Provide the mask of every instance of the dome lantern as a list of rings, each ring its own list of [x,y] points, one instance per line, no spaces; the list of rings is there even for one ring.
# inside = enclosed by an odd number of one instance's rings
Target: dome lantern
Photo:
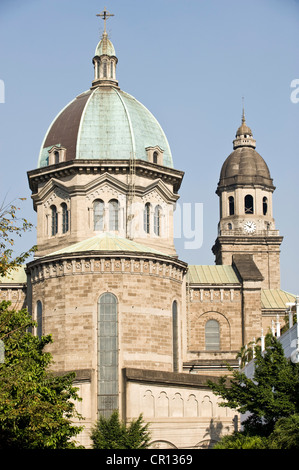
[[[256,142],[253,138],[253,135],[251,129],[247,126],[245,118],[245,114],[244,107],[243,105],[242,120],[242,122],[236,133],[235,139],[233,142],[233,146],[234,150],[240,147],[250,147],[255,148],[256,146]]]
[[[115,50],[113,45],[108,36],[106,29],[106,20],[111,16],[115,16],[111,14],[104,9],[104,11],[96,16],[102,17],[104,21],[104,31],[101,39],[97,46],[95,51],[95,55],[92,61],[94,65],[94,79],[92,83],[92,87],[103,86],[114,86],[118,87],[118,82],[116,78],[116,65],[118,60],[115,54]]]

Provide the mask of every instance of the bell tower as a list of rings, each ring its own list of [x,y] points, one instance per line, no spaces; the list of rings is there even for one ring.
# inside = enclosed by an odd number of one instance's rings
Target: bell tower
[[[219,197],[220,207],[220,220],[218,226],[218,236],[212,250],[215,255],[216,264],[231,264],[234,254],[252,254],[255,263],[264,277],[262,288],[273,289],[280,288],[280,246],[283,238],[276,229],[273,216],[272,195],[275,189],[268,167],[264,160],[255,149],[256,145],[251,129],[247,126],[243,109],[241,126],[237,130],[233,145],[233,151],[227,158],[222,167],[216,193]]]

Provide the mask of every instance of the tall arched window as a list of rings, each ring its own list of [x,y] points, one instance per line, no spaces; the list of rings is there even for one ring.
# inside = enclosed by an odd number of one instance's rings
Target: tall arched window
[[[263,197],[263,215],[266,215],[268,211],[268,201],[267,197]]]
[[[104,230],[104,202],[101,200],[95,200],[93,204],[93,210],[94,226],[94,230],[97,231]]]
[[[42,335],[42,304],[40,300],[38,300],[36,306],[36,312],[37,330],[37,335],[40,339]]]
[[[51,232],[52,236],[56,235],[58,231],[58,214],[57,209],[55,205],[53,205],[50,207],[51,211]]]
[[[59,163],[59,153],[60,152],[56,151],[54,153],[54,163],[57,164]]]
[[[159,153],[155,152],[153,154],[153,163],[157,164],[158,162],[158,154]]]
[[[158,236],[162,235],[161,234],[161,211],[162,213],[161,205],[160,207],[159,205],[155,207],[154,218],[154,233]]]
[[[172,324],[173,344],[173,369],[174,373],[179,371],[178,350],[178,312],[177,301],[173,301],[172,308]]]
[[[253,214],[254,212],[254,203],[253,196],[251,195],[246,195],[244,199],[244,206],[245,214]]]
[[[229,202],[229,215],[234,215],[234,197],[232,196],[230,196],[228,200]]]
[[[64,233],[68,232],[69,228],[69,214],[68,209],[66,203],[62,203],[61,205],[62,211],[62,232]]]
[[[106,78],[107,76],[107,62],[105,59],[103,62],[103,77]]]
[[[219,350],[220,348],[220,330],[218,321],[214,320],[209,320],[206,322],[205,329],[205,349],[208,350]]]
[[[119,205],[118,201],[113,199],[109,201],[109,230],[116,231],[119,229]]]
[[[145,204],[144,213],[144,231],[149,234],[150,232],[150,204],[149,202]]]
[[[113,411],[118,408],[118,391],[119,387],[118,378],[118,333],[117,310],[117,298],[111,293],[105,293],[98,299],[98,387],[98,412],[105,417],[109,417]]]

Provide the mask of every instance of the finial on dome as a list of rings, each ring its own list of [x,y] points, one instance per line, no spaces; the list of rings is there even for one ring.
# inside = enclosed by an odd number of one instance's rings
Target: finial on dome
[[[115,15],[108,12],[105,7],[102,13],[96,15],[104,20],[104,31],[101,39],[97,46],[95,51],[95,55],[93,59],[95,75],[94,73],[94,80],[92,83],[93,87],[98,86],[114,86],[118,87],[118,83],[116,79],[116,65],[118,60],[115,54],[115,50],[112,42],[108,39],[108,35],[106,29],[106,20]]]
[[[245,114],[244,101],[244,97],[242,97],[242,123],[245,123]]]
[[[100,12],[102,13],[96,15],[96,16],[101,17],[104,21],[104,34],[108,34],[106,32],[106,20],[115,15],[110,13],[106,10],[106,8],[105,6],[103,12]]]
[[[256,142],[253,138],[253,135],[251,129],[247,126],[245,118],[244,97],[242,97],[242,122],[236,133],[236,138],[233,142],[233,148],[235,149],[239,147],[244,147],[246,146],[255,148],[256,146]]]

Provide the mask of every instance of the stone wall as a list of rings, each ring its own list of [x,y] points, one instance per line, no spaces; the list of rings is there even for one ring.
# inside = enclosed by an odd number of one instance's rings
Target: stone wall
[[[219,440],[222,435],[233,432],[237,425],[236,412],[228,408],[219,406],[220,401],[207,386],[206,381],[214,378],[188,374],[160,373],[154,371],[128,369],[124,371],[126,387],[126,401],[125,406],[127,422],[137,418],[141,412],[145,421],[150,423],[149,428],[151,435],[151,448],[201,448],[208,447]]]

